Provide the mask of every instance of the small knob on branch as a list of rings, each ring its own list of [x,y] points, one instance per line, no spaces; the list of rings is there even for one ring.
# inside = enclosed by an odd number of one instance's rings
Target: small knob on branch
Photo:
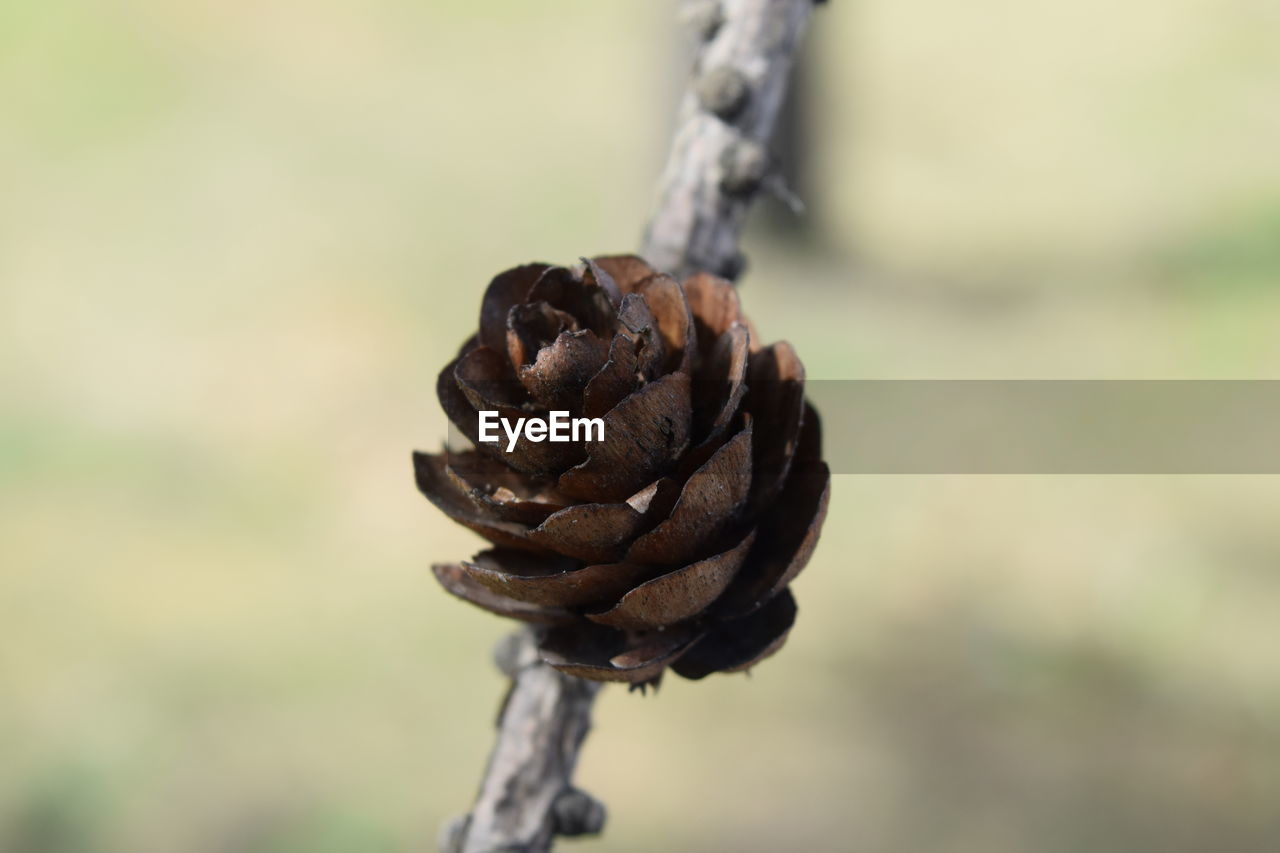
[[[699,101],[706,110],[727,122],[740,114],[750,98],[750,87],[746,76],[739,70],[730,66],[722,65],[711,69],[697,81],[696,90]]]
[[[599,834],[603,829],[607,814],[605,805],[580,789],[571,787],[562,792],[556,799],[552,808],[553,822],[556,834],[568,837]]]

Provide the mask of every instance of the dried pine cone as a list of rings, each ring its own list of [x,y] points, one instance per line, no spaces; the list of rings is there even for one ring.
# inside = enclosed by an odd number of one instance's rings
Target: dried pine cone
[[[826,512],[830,473],[822,460],[818,417],[803,397],[804,368],[787,342],[761,348],[731,283],[705,273],[680,284],[633,256],[599,257],[573,269],[530,263],[493,278],[482,301],[479,330],[440,375],[436,391],[449,418],[476,449],[414,456],[418,487],[436,507],[496,545],[461,564],[435,565],[434,572],[449,592],[495,613],[548,626],[540,645],[543,658],[558,669],[587,679],[655,683],[668,666],[687,679],[746,668],[779,649],[794,621],[797,606],[787,586],[810,558]],[[604,441],[566,443],[518,441],[509,453],[505,434],[497,444],[479,442],[479,411],[495,411],[512,421],[557,410],[604,420]]]

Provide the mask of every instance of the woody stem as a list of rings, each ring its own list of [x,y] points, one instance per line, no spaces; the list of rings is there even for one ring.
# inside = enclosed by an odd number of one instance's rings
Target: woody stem
[[[682,15],[699,40],[692,73],[681,100],[676,130],[659,185],[657,206],[645,232],[641,254],[656,268],[680,277],[705,269],[732,279],[743,269],[737,242],[752,199],[777,176],[767,147],[785,92],[788,75],[815,0],[686,0]],[[440,841],[444,853],[544,852],[549,850],[556,835],[598,834],[606,816],[602,804],[572,786],[572,773],[591,722],[591,707],[601,685],[563,674],[539,658],[536,632],[527,628],[506,639],[496,655],[511,684],[497,720],[497,739],[471,813],[449,824]]]
[[[696,0],[685,4],[685,16],[700,40],[690,79],[680,103],[673,140],[659,184],[657,205],[645,234],[641,253],[654,267],[680,278],[705,270],[735,280],[745,265],[737,243],[752,201],[763,190],[780,189],[777,166],[769,145],[787,87],[788,77],[814,4],[813,0]]]

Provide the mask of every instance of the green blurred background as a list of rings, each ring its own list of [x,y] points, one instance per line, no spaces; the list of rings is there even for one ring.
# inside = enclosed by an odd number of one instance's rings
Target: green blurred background
[[[0,6],[0,844],[3,853],[333,852],[430,850],[440,821],[467,808],[485,758],[502,683],[488,656],[505,623],[445,597],[427,567],[479,548],[414,492],[408,451],[437,446],[446,429],[432,392],[435,372],[467,334],[488,276],[518,262],[634,248],[651,201],[687,50],[666,0],[429,2],[402,0],[5,0]],[[796,588],[802,614],[786,651],[748,676],[668,681],[657,698],[606,691],[578,778],[612,810],[600,851],[1267,851],[1280,849],[1280,481],[1274,477],[839,477],[822,547]],[[766,338],[790,338],[818,378],[1280,378],[1280,3],[1269,0],[972,0],[835,0],[817,13],[805,63],[797,148],[810,215],[803,229],[764,214],[753,224],[743,298]]]

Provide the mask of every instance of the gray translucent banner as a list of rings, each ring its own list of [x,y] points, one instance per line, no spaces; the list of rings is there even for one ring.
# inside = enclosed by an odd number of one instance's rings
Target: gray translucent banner
[[[806,383],[807,395],[822,416],[825,456],[835,473],[934,474],[1280,474],[1280,381],[1031,380],[819,380]]]
[[[1280,474],[1280,380],[809,380],[804,390],[821,417],[824,455],[834,473],[919,474]],[[701,381],[694,384],[694,400],[725,400],[728,385]],[[762,391],[758,382],[748,394],[778,401],[789,395]],[[467,446],[467,439],[451,425],[450,446]],[[768,432],[757,424],[757,441]],[[525,393],[512,383],[512,395]]]

